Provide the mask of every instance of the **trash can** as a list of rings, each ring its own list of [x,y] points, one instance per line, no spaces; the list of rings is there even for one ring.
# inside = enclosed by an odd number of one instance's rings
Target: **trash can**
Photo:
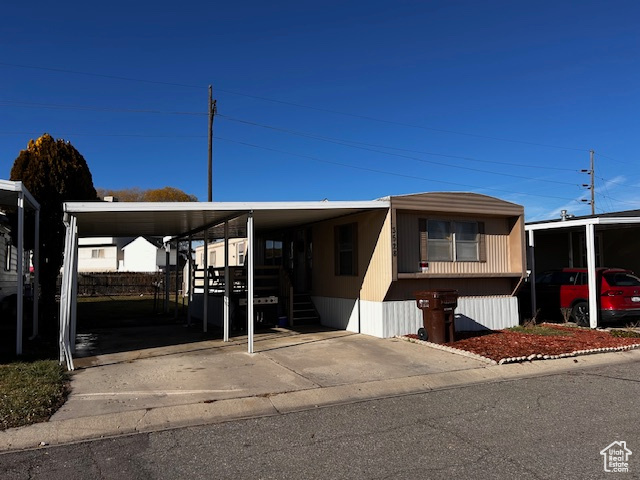
[[[423,316],[423,327],[418,330],[418,337],[422,340],[427,340],[431,342],[441,344],[455,341],[455,335],[454,312],[457,306],[458,292],[455,290],[438,289],[415,292],[417,307],[422,310]]]

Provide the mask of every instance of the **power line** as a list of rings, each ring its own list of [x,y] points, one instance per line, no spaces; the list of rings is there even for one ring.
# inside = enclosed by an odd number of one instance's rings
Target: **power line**
[[[621,164],[630,165],[636,166],[637,164],[635,163],[619,160],[610,156],[608,156],[598,152],[596,155],[597,156],[608,159]]]
[[[225,141],[251,147],[311,160],[319,162],[358,170],[416,180],[422,180],[436,183],[440,183],[479,190],[490,190],[519,195],[557,199],[565,201],[575,201],[575,199],[564,197],[531,194],[487,187],[480,187],[478,186],[428,178],[411,175],[392,172],[347,164],[339,162],[331,161],[308,155],[294,153],[282,150],[241,141],[215,136],[216,140]]]
[[[192,85],[179,83],[158,81],[111,75],[101,74],[72,70],[37,66],[33,66],[0,62],[1,66],[48,71],[59,73],[64,73],[88,76],[126,81],[169,86],[183,87],[188,88],[204,89],[208,87],[202,86]]]
[[[190,139],[207,138],[207,135],[186,135],[164,134],[125,134],[115,133],[111,134],[107,133],[80,133],[56,132],[56,135],[65,136],[101,137],[120,137],[143,138],[171,138],[182,139],[180,138]],[[0,136],[34,135],[34,136],[41,135],[43,132],[0,132]]]
[[[217,91],[250,98],[302,108],[329,113],[356,118],[384,123],[436,132],[458,135],[515,143],[552,148],[577,151],[589,151],[589,149],[554,145],[506,138],[489,136],[465,132],[435,128],[414,124],[373,117],[317,107],[252,95],[242,93],[218,88]]]
[[[499,137],[490,136],[452,130],[436,128],[368,116],[296,103],[224,89],[216,88],[216,91],[249,98],[306,109],[366,120],[436,132],[486,139],[551,148],[578,151],[589,151],[589,149],[563,146]],[[203,89],[207,87],[186,84],[139,79],[121,76],[101,74],[64,69],[0,62],[0,66],[48,71],[60,73],[72,74],[136,82],[191,88]]]
[[[473,161],[483,163],[529,168],[542,169],[546,171],[550,170],[565,171],[577,173],[576,169],[563,168],[559,167],[550,167],[509,162],[504,162],[480,159],[472,157],[462,156],[424,151],[406,149],[383,145],[348,140],[291,130],[279,127],[262,124],[256,122],[234,118],[220,113],[218,116],[231,121],[250,125],[294,135],[352,147],[353,148],[359,148],[358,146],[381,148],[411,153],[416,153],[434,156]],[[396,155],[388,152],[367,149],[367,150],[385,154]],[[418,160],[414,157],[405,157],[409,158]]]
[[[56,109],[69,110],[96,111],[115,113],[140,113],[151,114],[174,115],[197,116],[207,116],[206,112],[171,111],[169,111],[142,109],[130,109],[107,107],[102,107],[82,105],[75,105],[53,104],[16,101],[0,99],[0,106],[11,106],[16,107],[39,108]]]

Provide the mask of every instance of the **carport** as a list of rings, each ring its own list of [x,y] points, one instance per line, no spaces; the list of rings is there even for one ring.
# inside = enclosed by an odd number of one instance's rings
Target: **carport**
[[[542,233],[563,232],[567,234],[561,245],[554,245],[557,251],[561,252],[567,264],[561,266],[574,267],[574,257],[580,246],[575,244],[571,232],[579,232],[584,234],[584,248],[586,255],[586,267],[588,271],[589,307],[589,320],[591,328],[596,328],[600,319],[596,283],[596,267],[601,265],[597,265],[596,257],[602,247],[597,248],[596,235],[600,232],[634,226],[640,226],[640,210],[634,210],[580,217],[564,216],[560,219],[530,223],[526,225],[528,253],[528,263],[531,279],[535,279],[536,273],[536,239],[540,240]],[[532,312],[536,312],[536,294],[535,281],[531,281],[531,298]]]
[[[34,212],[34,243],[33,262],[34,266],[33,297],[33,310],[32,315],[33,321],[32,334],[35,338],[38,333],[38,301],[34,301],[39,298],[39,240],[40,206],[21,181],[12,181],[0,180],[0,207],[8,211],[15,212],[17,216],[17,265],[16,272],[17,276],[16,295],[16,355],[22,355],[23,346],[24,302],[23,304],[25,271],[24,261],[25,257],[24,241],[25,237],[25,209]],[[10,239],[5,239],[5,242],[10,242]]]
[[[136,236],[140,235],[164,237],[167,250],[180,241],[188,241],[190,252],[192,241],[204,241],[206,246],[211,238],[225,240],[225,287],[223,307],[223,341],[229,341],[229,290],[228,239],[241,231],[246,231],[247,243],[247,314],[248,352],[253,354],[254,318],[254,285],[254,248],[256,231],[267,231],[302,226],[346,215],[377,209],[388,209],[391,203],[388,199],[371,201],[321,202],[231,202],[183,203],[69,202],[64,204],[64,218],[66,233],[60,305],[60,363],[73,370],[73,354],[75,343],[76,313],[78,236],[86,237],[109,236]],[[206,332],[208,319],[207,308],[208,301],[203,301],[203,331]],[[208,294],[208,282],[205,282],[205,299]],[[207,271],[207,254],[203,265]]]

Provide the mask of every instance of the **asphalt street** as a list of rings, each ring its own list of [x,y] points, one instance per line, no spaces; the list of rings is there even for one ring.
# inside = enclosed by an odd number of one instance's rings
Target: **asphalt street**
[[[575,371],[571,373],[455,388],[432,392],[198,427],[191,427],[132,435],[0,455],[0,478],[8,480],[19,479],[216,479],[235,478],[288,479],[327,479],[506,478],[555,479],[640,478],[640,414],[637,406],[640,395],[640,362]],[[604,457],[599,453],[614,441],[625,441],[629,451],[627,473],[604,473]]]

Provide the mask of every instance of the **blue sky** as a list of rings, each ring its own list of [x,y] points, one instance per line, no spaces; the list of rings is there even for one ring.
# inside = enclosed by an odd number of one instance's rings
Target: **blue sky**
[[[173,186],[207,200],[207,86],[212,83],[219,112],[214,122],[213,197],[215,201],[357,200],[428,191],[474,191],[525,205],[527,220],[554,218],[562,208],[574,214],[590,214],[590,206],[579,201],[591,194],[581,186],[589,183],[589,149],[595,150],[596,212],[640,208],[638,151],[640,90],[640,5],[636,2],[491,1],[243,2],[123,2],[116,0],[96,7],[93,2],[8,2],[0,18],[0,178],[8,178],[12,163],[29,141],[45,132],[70,141],[87,159],[96,187],[113,188]]]

